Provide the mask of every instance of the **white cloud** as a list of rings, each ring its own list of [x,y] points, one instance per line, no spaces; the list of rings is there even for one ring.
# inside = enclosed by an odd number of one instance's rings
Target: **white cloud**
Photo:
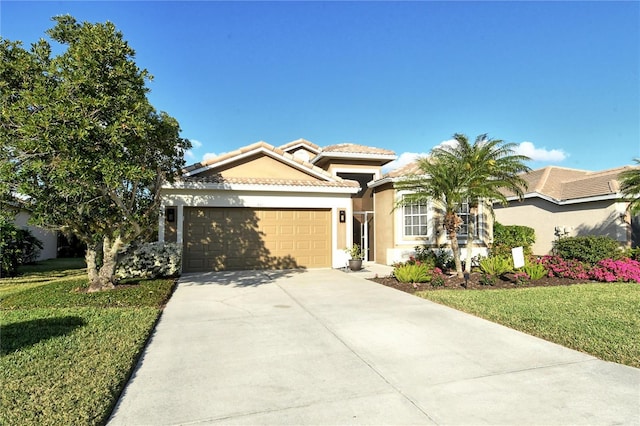
[[[433,148],[433,149],[440,148],[448,147],[453,148],[457,147],[458,143],[455,139],[450,139],[448,140],[442,141],[442,142]]]
[[[218,156],[218,154],[212,153],[205,153],[202,158],[202,162],[205,162],[214,158]]]
[[[516,154],[528,156],[532,161],[555,162],[560,162],[566,159],[569,156],[563,150],[555,149],[548,150],[545,148],[536,148],[533,143],[525,141],[519,144],[514,150]]]
[[[385,172],[399,168],[404,166],[414,161],[418,158],[427,156],[427,153],[417,153],[405,152],[400,154],[397,159],[387,164],[381,169]]]
[[[190,161],[194,161],[196,157],[195,153],[192,151],[195,149],[201,148],[203,144],[199,141],[194,139],[190,139],[190,140],[192,147],[191,149],[185,151],[184,154],[185,159],[189,160]]]

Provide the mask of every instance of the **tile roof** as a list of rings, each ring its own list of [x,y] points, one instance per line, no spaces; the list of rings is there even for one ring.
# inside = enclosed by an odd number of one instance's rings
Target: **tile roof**
[[[322,148],[322,153],[347,153],[354,154],[395,155],[394,151],[385,149],[361,145],[349,143],[338,144],[332,145]]]
[[[287,179],[267,178],[233,177],[223,177],[218,175],[203,177],[186,177],[181,180],[185,182],[228,184],[260,185],[267,186],[292,186],[315,187],[353,188],[359,188],[359,183],[355,181],[345,180],[338,177],[330,181],[316,180]]]
[[[403,177],[408,175],[412,175],[421,174],[421,171],[419,167],[418,161],[416,160],[398,168],[391,170],[384,175],[383,178],[385,177],[394,178],[399,177]]]
[[[209,169],[234,158],[256,151],[262,151],[273,152],[275,156],[279,156],[285,159],[296,163],[302,170],[307,170],[328,180],[335,180],[335,177],[323,169],[305,161],[297,157],[271,145],[263,141],[260,141],[234,151],[226,153],[203,162],[202,162],[183,168],[183,174],[189,173],[203,169]]]
[[[620,190],[620,184],[617,178],[621,172],[638,167],[630,166],[625,166],[596,172],[552,166],[548,166],[522,175],[528,186],[526,193],[530,195],[539,194],[560,201],[575,200],[617,194]],[[415,161],[390,171],[384,175],[382,179],[389,178],[397,178],[421,173],[417,161]],[[502,191],[508,197],[516,195],[512,191]]]
[[[284,151],[287,151],[287,149],[300,145],[304,145],[310,148],[314,151],[317,152],[321,151],[321,147],[309,141],[302,138],[293,141],[280,146],[278,148]]]
[[[618,177],[621,172],[635,167],[625,166],[596,172],[551,166],[529,172],[522,176],[528,184],[527,194],[540,194],[558,201],[564,201],[603,196],[614,195],[618,193],[620,189]],[[505,191],[504,194],[508,197],[515,194]]]

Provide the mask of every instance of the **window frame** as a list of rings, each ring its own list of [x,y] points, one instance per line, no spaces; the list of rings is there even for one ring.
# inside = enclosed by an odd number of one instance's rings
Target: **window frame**
[[[467,198],[459,207],[456,212],[457,214],[463,222],[458,231],[457,235],[459,239],[467,239],[468,233],[468,227],[469,221],[472,217],[470,210],[470,206]],[[482,219],[483,215],[482,208],[483,210],[483,203],[480,198],[478,201],[478,208],[474,218],[473,219],[475,222],[475,235],[472,236],[473,240],[478,241],[480,238],[481,233],[481,229],[483,229],[483,223]],[[465,227],[466,231],[462,233],[462,229],[463,225]],[[467,205],[466,206],[466,211],[463,211],[463,206]]]
[[[433,200],[426,200],[426,212],[424,213],[426,217],[426,235],[405,235],[405,206],[396,208],[394,214],[394,230],[394,238],[396,246],[402,246],[411,245],[413,246],[426,243],[429,244],[433,243],[434,233],[434,210]],[[396,191],[395,197],[396,201],[400,203],[404,198],[405,196],[415,193],[411,191]]]

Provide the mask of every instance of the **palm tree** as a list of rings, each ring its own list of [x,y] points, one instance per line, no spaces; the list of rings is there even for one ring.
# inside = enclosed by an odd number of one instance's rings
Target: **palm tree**
[[[521,198],[526,188],[526,183],[519,174],[531,170],[524,163],[529,157],[513,154],[514,145],[495,139],[488,139],[486,134],[478,136],[473,144],[469,143],[468,138],[462,134],[454,134],[455,144],[439,146],[433,149],[428,157],[419,159],[418,165],[422,174],[418,176],[410,176],[397,185],[398,189],[412,190],[415,194],[402,200],[398,204],[403,204],[430,199],[442,201],[443,225],[450,241],[457,273],[459,277],[463,277],[458,240],[458,230],[463,222],[458,212],[463,203],[468,202],[470,206],[470,217],[477,213],[478,201],[484,199],[497,200],[506,205],[507,199],[501,190],[510,190]],[[473,220],[469,220],[467,236],[467,253],[466,270],[470,272],[472,243],[475,232]]]
[[[634,215],[640,212],[640,167],[636,167],[622,172],[619,176],[621,185],[622,194],[630,199],[630,203],[628,207],[629,211]],[[640,158],[635,158],[634,161],[640,166]]]

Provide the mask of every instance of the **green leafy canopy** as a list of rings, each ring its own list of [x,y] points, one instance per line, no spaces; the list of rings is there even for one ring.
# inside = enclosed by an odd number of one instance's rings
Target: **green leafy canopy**
[[[37,225],[73,233],[89,244],[99,244],[106,241],[125,243],[151,230],[157,221],[160,186],[164,180],[171,180],[184,165],[183,154],[191,143],[179,136],[180,129],[177,121],[166,113],[156,111],[147,98],[148,88],[144,85],[152,78],[147,71],[139,69],[134,61],[135,53],[112,23],[79,23],[69,15],[52,18],[56,24],[46,34],[67,49],[53,57],[51,46],[42,38],[27,50],[18,42],[0,39],[0,143],[0,191],[3,195],[22,194],[21,202],[27,204]]]

